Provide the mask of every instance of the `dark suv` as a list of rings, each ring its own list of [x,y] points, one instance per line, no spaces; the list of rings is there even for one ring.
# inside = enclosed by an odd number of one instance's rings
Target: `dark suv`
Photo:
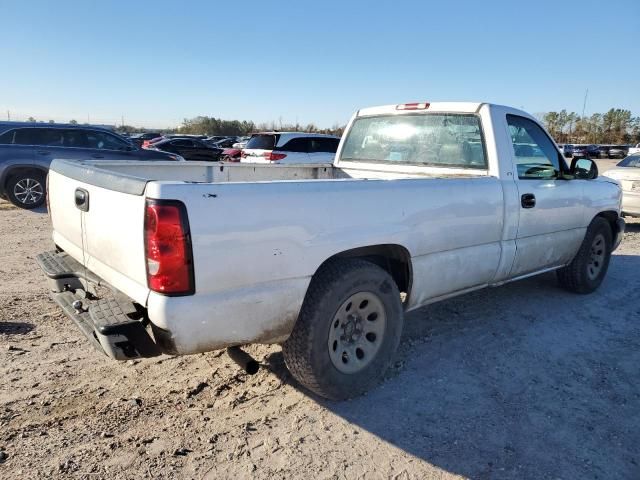
[[[181,160],[180,155],[141,149],[122,137],[105,128],[58,124],[43,124],[7,122],[0,122],[0,197],[7,199],[18,207],[30,209],[42,205],[45,200],[45,179],[52,159],[89,160],[98,159],[111,160]]]

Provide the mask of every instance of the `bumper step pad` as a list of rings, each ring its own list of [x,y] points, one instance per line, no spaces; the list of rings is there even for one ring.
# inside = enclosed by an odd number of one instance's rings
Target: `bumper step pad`
[[[51,290],[57,292],[72,289],[81,288],[86,290],[87,282],[93,283],[99,285],[102,283],[100,278],[90,272],[80,263],[64,252],[49,251],[40,254],[36,256],[36,261],[47,278]]]
[[[105,284],[99,277],[85,270],[83,266],[64,252],[46,252],[37,256],[36,260],[50,283],[52,299],[58,304],[96,348],[114,359],[123,360],[160,355],[163,351],[155,342],[151,333],[152,329],[142,307],[136,306],[128,297]],[[100,298],[87,294],[89,284],[103,285]]]

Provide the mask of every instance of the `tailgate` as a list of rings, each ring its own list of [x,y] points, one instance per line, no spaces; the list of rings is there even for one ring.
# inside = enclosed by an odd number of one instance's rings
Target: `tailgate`
[[[94,168],[66,162],[54,161],[49,174],[49,202],[55,243],[89,270],[140,304],[145,306],[148,294],[144,245],[144,219],[145,199],[144,195],[145,181]],[[78,195],[85,196],[84,201],[78,199]]]

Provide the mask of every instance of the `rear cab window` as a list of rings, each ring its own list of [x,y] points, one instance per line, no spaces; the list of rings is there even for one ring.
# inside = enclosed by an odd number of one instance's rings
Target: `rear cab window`
[[[487,158],[485,150],[483,134],[479,117],[474,114],[440,113],[427,113],[406,115],[387,115],[358,118],[353,122],[341,152],[340,162],[358,162],[437,167],[482,169],[487,169]]]
[[[278,142],[280,135],[276,134],[256,134],[251,137],[247,143],[245,149],[254,149],[273,150]]]

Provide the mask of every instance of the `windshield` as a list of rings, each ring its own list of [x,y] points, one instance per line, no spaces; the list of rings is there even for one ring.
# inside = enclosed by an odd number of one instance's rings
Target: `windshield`
[[[630,155],[617,164],[617,166],[622,167],[640,167],[640,155]]]
[[[479,118],[472,114],[439,114],[393,115],[359,118],[353,122],[341,153],[340,161],[358,161],[380,163],[466,168],[486,168],[487,164]]]

